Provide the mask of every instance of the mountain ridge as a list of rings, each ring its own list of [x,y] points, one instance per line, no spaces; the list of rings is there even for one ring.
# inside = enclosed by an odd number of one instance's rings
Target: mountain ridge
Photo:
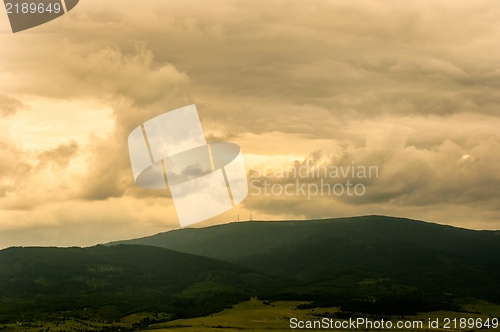
[[[326,219],[277,221],[260,221],[236,222],[204,228],[186,228],[159,233],[151,236],[136,239],[111,242],[105,245],[128,244],[138,244],[158,246],[178,251],[191,253],[238,263],[242,258],[227,251],[225,247],[232,245],[236,248],[244,246],[245,250],[240,256],[248,256],[283,245],[290,241],[304,240],[308,237],[327,234],[352,240],[357,237],[369,241],[375,239],[417,244],[427,248],[444,250],[451,253],[457,253],[471,258],[484,259],[500,262],[500,231],[475,230],[411,219],[373,215],[355,217]],[[248,237],[254,237],[251,244]],[[255,237],[260,233],[261,239]],[[226,237],[233,237],[232,241]]]
[[[460,310],[462,304],[472,300],[484,300],[500,304],[500,231],[476,231],[408,219],[379,216],[358,217],[301,221],[285,221],[232,223],[200,229],[188,228],[165,233],[133,241],[84,248],[30,247],[12,247],[0,251],[0,321],[16,321],[20,315],[34,320],[55,313],[63,318],[68,316],[94,320],[117,319],[131,313],[144,311],[160,313],[163,320],[202,316],[216,312],[254,296],[267,301],[287,300],[304,302],[304,307],[339,307],[344,314],[355,312],[368,314],[405,315],[438,310]]]

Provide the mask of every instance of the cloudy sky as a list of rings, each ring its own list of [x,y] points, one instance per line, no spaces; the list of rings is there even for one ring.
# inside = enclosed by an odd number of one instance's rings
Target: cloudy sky
[[[241,146],[252,186],[245,201],[236,208],[201,224],[208,225],[245,219],[298,219],[380,214],[406,217],[476,229],[500,229],[500,3],[496,1],[419,1],[413,2],[375,1],[246,1],[84,0],[67,15],[42,26],[12,35],[6,13],[0,16],[0,248],[16,245],[87,245],[148,235],[180,227],[169,192],[141,189],[135,185],[129,161],[127,137],[134,128],[155,115],[195,103],[208,141],[231,141]],[[365,189],[364,195],[319,195],[313,196],[258,193],[266,181],[277,188],[300,182],[306,185],[361,183]],[[317,167],[378,167],[378,178],[278,178],[280,166],[288,170],[306,165]]]

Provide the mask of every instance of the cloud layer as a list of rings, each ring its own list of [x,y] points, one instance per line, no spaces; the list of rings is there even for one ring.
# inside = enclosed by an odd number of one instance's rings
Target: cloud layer
[[[320,167],[377,166],[378,178],[356,180],[367,188],[363,196],[315,196],[308,199],[300,195],[251,195],[237,208],[203,224],[214,224],[252,215],[254,219],[309,218],[377,213],[410,217],[465,227],[499,229],[497,198],[500,193],[500,119],[498,90],[500,86],[499,3],[492,1],[425,1],[401,4],[387,1],[341,1],[289,2],[273,0],[258,4],[235,0],[212,3],[197,0],[181,2],[114,0],[103,2],[88,0],[60,19],[18,34],[0,34],[0,110],[0,246],[37,244],[84,245],[150,234],[179,226],[169,191],[144,190],[134,185],[128,157],[127,136],[138,124],[167,111],[196,102],[208,142],[228,140],[241,145],[251,180],[280,185],[292,184],[297,179],[256,176],[251,165],[276,172],[276,167],[298,167],[308,164]],[[307,185],[321,185],[321,178],[300,179]],[[0,26],[8,30],[7,15],[0,16]],[[322,179],[332,185],[343,179]]]

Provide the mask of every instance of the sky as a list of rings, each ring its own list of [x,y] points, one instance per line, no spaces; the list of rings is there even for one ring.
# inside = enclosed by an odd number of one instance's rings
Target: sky
[[[208,142],[227,141],[241,146],[249,183],[249,195],[240,205],[225,213],[194,226],[201,227],[240,220],[308,219],[378,214],[405,217],[473,229],[500,229],[500,22],[499,1],[418,1],[414,2],[374,1],[248,1],[82,0],[70,13],[44,25],[12,35],[6,13],[0,15],[0,248],[15,246],[88,246],[115,240],[136,238],[180,227],[169,191],[138,188],[133,179],[126,138],[134,128],[157,115],[195,103]],[[357,172],[371,168],[378,171],[370,177]],[[338,195],[318,189],[336,186]],[[348,195],[348,182],[359,187]],[[329,170],[318,175],[315,169]]]

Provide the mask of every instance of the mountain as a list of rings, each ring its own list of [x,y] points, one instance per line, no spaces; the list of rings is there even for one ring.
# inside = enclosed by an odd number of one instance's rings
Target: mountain
[[[290,296],[295,299],[299,293],[302,299],[310,299],[337,304],[332,298],[378,298],[395,296],[425,299],[434,299],[439,302],[453,303],[458,298],[481,298],[500,303],[500,287],[497,282],[500,278],[500,231],[477,231],[400,218],[377,216],[302,221],[255,222],[234,223],[200,229],[184,229],[167,232],[144,238],[114,243],[152,245],[214,258],[237,264],[263,273],[285,277],[302,282],[302,286],[291,289],[275,291],[270,297],[275,298]]]
[[[254,260],[259,255],[276,255],[276,252],[308,245],[314,246],[324,240],[330,241],[333,246],[335,242],[364,243],[389,243],[397,245],[414,246],[428,250],[435,250],[451,254],[456,254],[466,257],[500,263],[500,231],[477,231],[407,219],[381,216],[365,216],[359,217],[301,221],[251,222],[233,223],[205,228],[186,228],[137,239],[113,242],[108,245],[123,244],[138,244],[154,246],[210,257],[239,264]]]
[[[130,312],[145,311],[161,311],[171,313],[172,317],[190,317],[203,315],[222,310],[231,304],[237,303],[248,298],[261,290],[276,284],[275,278],[270,278],[245,268],[217,260],[155,247],[135,245],[131,246],[97,246],[88,248],[20,247],[9,248],[0,251],[0,321],[19,320],[21,314],[34,317],[56,312],[82,310],[82,315],[110,319],[109,314],[116,318]]]
[[[461,310],[462,305],[480,300],[486,300],[500,304],[500,232],[469,230],[405,219],[376,216],[304,221],[234,223],[201,229],[181,229],[146,238],[86,248],[20,247],[0,250],[0,323],[51,320],[56,324],[67,319],[110,323],[133,313],[146,312],[153,316],[131,329],[142,328],[159,321],[208,315],[255,296],[262,300],[272,301],[283,300],[306,301],[301,307],[341,307],[340,317],[354,317],[358,314],[389,315],[406,315],[435,310]]]

